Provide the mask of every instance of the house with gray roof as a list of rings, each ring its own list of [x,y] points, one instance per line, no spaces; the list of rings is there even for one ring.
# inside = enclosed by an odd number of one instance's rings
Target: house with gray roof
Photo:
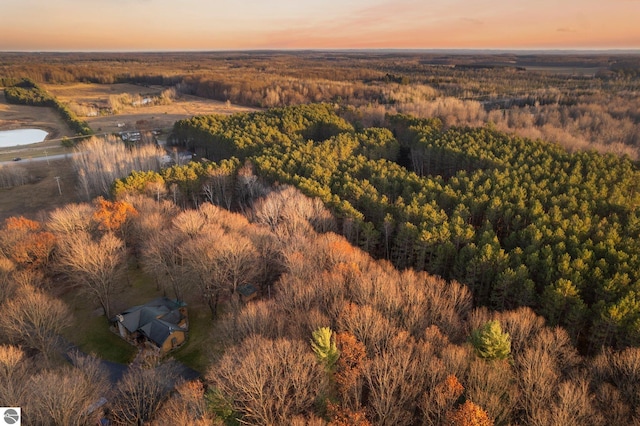
[[[116,327],[118,334],[130,343],[150,346],[158,350],[161,355],[178,347],[186,341],[188,329],[188,319],[186,307],[184,303],[163,297],[151,301],[145,304],[132,307],[115,316],[112,320],[112,324]]]

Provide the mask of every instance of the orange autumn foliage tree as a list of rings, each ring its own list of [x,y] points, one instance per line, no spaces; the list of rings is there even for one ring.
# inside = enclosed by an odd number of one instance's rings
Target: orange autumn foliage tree
[[[175,391],[172,395],[159,411],[155,419],[158,425],[176,425],[205,426],[214,424],[215,417],[207,408],[207,401],[205,397],[205,388],[203,383],[197,379],[193,381],[179,382],[175,387]]]
[[[346,263],[352,261],[355,255],[356,255],[356,251],[352,245],[345,239],[328,235],[327,236],[330,240],[328,246],[328,254],[332,263],[335,264],[343,262]]]
[[[358,340],[351,332],[342,332],[336,334],[336,344],[340,352],[340,356],[337,361],[334,376],[337,389],[341,396],[344,404],[351,403],[353,407],[359,407],[359,398],[358,383],[362,376],[363,365],[366,360],[366,349],[363,343]]]
[[[10,217],[5,220],[5,228],[10,231],[17,230],[34,231],[38,231],[42,226],[37,222],[26,218],[22,216],[18,217]]]
[[[450,412],[447,418],[447,424],[451,426],[493,426],[494,422],[489,417],[486,411],[479,406],[470,401],[467,401],[462,404],[456,409]]]
[[[366,417],[365,411],[363,409],[357,410],[352,410],[333,403],[328,400],[327,407],[328,414],[331,419],[328,426],[371,426],[371,422]]]
[[[439,425],[443,423],[449,414],[460,399],[463,394],[465,389],[460,383],[455,375],[450,374],[434,387],[432,391],[428,391],[423,394],[422,399],[419,404],[424,416],[426,424],[433,425]]]
[[[21,217],[10,217],[5,220],[5,226],[0,236],[0,250],[6,254],[10,259],[20,266],[27,268],[34,268],[47,264],[55,243],[55,239],[54,235],[46,231],[42,231],[41,223],[19,216]]]
[[[98,223],[99,228],[104,231],[111,232],[116,232],[121,230],[129,218],[138,214],[137,210],[129,203],[125,201],[117,201],[113,202],[100,197],[95,200],[96,209],[92,218]]]
[[[464,388],[457,379],[455,375],[449,375],[445,380],[436,387],[436,393],[442,397],[445,401],[451,404],[455,402],[463,394]]]

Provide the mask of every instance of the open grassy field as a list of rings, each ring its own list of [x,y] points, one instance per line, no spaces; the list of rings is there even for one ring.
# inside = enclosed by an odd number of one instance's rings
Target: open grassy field
[[[256,109],[227,104],[223,102],[185,95],[181,95],[169,103],[158,105],[123,106],[116,114],[100,115],[92,117],[83,117],[96,133],[138,129],[167,129],[172,127],[175,121],[196,115],[221,114],[232,114]],[[131,84],[97,84],[75,83],[64,85],[45,85],[46,89],[64,103],[74,103],[88,108],[92,107],[99,109],[108,107],[110,97],[116,97],[127,94],[131,96],[158,96],[165,88],[158,86],[143,86]]]
[[[119,95],[124,93],[146,95],[153,95],[158,93],[163,89],[123,83],[124,84],[100,84],[73,83],[69,84],[50,84],[42,85],[45,89],[54,95],[61,101],[65,103],[71,102],[75,102],[79,104],[94,104],[104,107],[108,107],[108,100],[110,95]]]
[[[125,106],[116,114],[102,115],[81,118],[87,121],[95,133],[113,133],[125,130],[170,129],[176,121],[196,115],[217,114],[231,114],[255,109],[238,106],[192,96],[183,95],[170,103],[161,105]],[[28,158],[42,157],[66,152],[60,145],[61,138],[75,135],[62,120],[56,111],[51,108],[8,104],[3,93],[0,89],[0,131],[24,128],[40,128],[49,133],[45,141],[37,144],[0,148],[0,162],[10,160],[15,157]],[[140,86],[131,84],[117,84],[107,85],[76,83],[64,85],[44,85],[45,88],[63,102],[88,107],[107,108],[110,96],[120,96],[126,94],[133,96],[150,96],[159,95],[164,88]]]
[[[23,160],[2,167],[24,167],[33,178],[34,183],[10,189],[0,189],[0,220],[13,215],[23,215],[36,219],[39,212],[61,206],[67,203],[79,201],[76,195],[76,178],[68,161],[36,161],[35,158],[69,153],[70,151],[60,145],[60,138],[74,135],[52,108],[7,104],[2,90],[0,90],[0,130],[9,130],[23,128],[40,128],[50,133],[44,142],[28,145],[0,148],[0,162],[7,162],[18,156]],[[84,117],[96,133],[118,132],[127,129],[142,127],[149,129],[155,128],[170,129],[175,121],[195,115],[212,114],[230,114],[251,109],[191,96],[182,96],[169,104],[134,107],[124,107],[119,114],[90,117]],[[163,88],[121,84],[105,85],[77,83],[65,85],[47,85],[46,89],[64,102],[86,105],[107,106],[110,95],[158,95]],[[54,176],[60,176],[62,195],[59,194]]]
[[[0,89],[0,130],[10,130],[24,128],[37,128],[45,130],[49,133],[47,139],[56,139],[65,136],[73,136],[73,133],[62,120],[57,112],[53,108],[10,104],[6,102],[4,91]]]
[[[4,165],[0,167],[17,167],[24,168],[33,179],[33,183],[6,189],[0,189],[0,221],[8,217],[21,215],[33,219],[41,219],[45,212],[79,200],[76,189],[76,177],[68,159],[46,161],[42,160],[38,161],[34,160],[24,159],[22,161]],[[60,192],[55,177],[60,176]]]

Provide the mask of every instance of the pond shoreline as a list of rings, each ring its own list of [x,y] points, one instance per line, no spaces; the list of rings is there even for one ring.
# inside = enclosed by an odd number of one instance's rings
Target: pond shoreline
[[[8,148],[34,144],[36,143],[40,143],[46,140],[50,133],[45,130],[36,128],[19,128],[21,129],[4,130],[0,130],[0,148]]]

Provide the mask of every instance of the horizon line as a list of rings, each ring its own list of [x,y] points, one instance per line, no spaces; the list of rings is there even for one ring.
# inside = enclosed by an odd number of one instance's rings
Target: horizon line
[[[33,53],[37,54],[46,53],[51,54],[82,53],[86,54],[109,53],[229,53],[233,52],[254,53],[281,52],[322,52],[326,53],[337,52],[387,52],[410,53],[474,53],[478,52],[493,53],[566,53],[594,53],[640,54],[640,48],[574,48],[568,47],[566,48],[258,48],[236,49],[133,49],[121,49],[87,50],[83,49],[59,50],[0,50],[0,54],[20,54]]]

